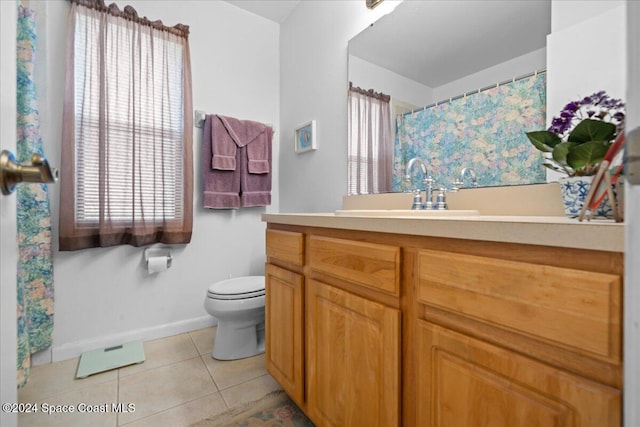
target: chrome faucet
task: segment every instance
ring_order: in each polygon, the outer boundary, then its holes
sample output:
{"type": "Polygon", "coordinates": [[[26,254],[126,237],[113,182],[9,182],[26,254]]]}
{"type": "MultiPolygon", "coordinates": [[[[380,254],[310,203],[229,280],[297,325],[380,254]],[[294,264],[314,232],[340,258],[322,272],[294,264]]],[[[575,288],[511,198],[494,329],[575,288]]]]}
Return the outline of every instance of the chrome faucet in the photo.
{"type": "Polygon", "coordinates": [[[464,188],[464,183],[465,175],[469,175],[471,180],[471,184],[473,187],[477,187],[477,176],[474,170],[466,167],[461,170],[459,179],[454,181],[452,191],[456,191],[460,188],[464,188]]]}
{"type": "Polygon", "coordinates": [[[423,177],[423,183],[425,194],[425,202],[421,204],[419,201],[420,189],[417,190],[417,197],[414,197],[414,202],[411,209],[432,209],[433,205],[432,200],[432,195],[434,180],[428,173],[427,166],[423,161],[416,157],[414,157],[408,161],[405,172],[405,182],[411,182],[411,171],[415,164],[419,165],[422,171],[423,177]]]}
{"type": "Polygon", "coordinates": [[[405,174],[405,181],[410,181],[411,175],[410,177],[411,170],[416,163],[420,166],[424,177],[428,176],[427,175],[427,168],[424,162],[418,158],[414,157],[409,160],[406,167],[405,174]]]}

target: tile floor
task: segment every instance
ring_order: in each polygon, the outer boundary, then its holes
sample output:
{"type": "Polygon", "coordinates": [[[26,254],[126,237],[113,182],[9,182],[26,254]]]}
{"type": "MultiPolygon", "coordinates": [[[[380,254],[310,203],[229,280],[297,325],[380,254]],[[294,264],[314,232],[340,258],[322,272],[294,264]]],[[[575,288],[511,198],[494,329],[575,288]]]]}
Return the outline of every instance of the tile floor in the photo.
{"type": "Polygon", "coordinates": [[[97,374],[84,379],[75,380],[78,358],[34,367],[28,384],[19,391],[19,401],[23,403],[38,403],[39,413],[19,414],[18,427],[45,426],[50,427],[63,426],[67,427],[82,426],[174,427],[185,426],[204,418],[257,399],[280,387],[267,372],[264,365],[264,355],[233,361],[217,361],[210,356],[214,340],[215,328],[209,328],[144,343],[146,359],[144,363],[97,374]],[[111,409],[111,403],[134,404],[136,410],[128,412],[78,412],[84,406],[100,410],[107,405],[111,409]],[[74,409],[74,413],[45,414],[42,410],[45,403],[57,411],[67,404],[74,409]]]}

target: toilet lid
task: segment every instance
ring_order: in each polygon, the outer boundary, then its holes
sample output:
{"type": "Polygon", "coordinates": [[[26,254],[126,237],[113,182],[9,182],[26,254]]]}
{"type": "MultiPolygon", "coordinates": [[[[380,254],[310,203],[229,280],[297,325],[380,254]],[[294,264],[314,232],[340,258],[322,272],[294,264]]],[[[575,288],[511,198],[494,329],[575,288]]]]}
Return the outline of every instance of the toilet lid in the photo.
{"type": "Polygon", "coordinates": [[[246,277],[241,277],[224,280],[211,285],[208,290],[208,297],[216,299],[243,299],[261,296],[265,294],[265,276],[244,276],[246,277]]]}

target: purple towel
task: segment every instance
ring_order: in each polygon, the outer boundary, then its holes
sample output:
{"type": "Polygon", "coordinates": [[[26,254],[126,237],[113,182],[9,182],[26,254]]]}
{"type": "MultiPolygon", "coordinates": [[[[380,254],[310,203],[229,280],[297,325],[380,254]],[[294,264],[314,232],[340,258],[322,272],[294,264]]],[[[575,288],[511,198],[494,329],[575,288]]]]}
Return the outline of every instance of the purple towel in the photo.
{"type": "Polygon", "coordinates": [[[202,150],[203,204],[204,208],[223,209],[236,209],[240,207],[240,171],[235,169],[235,144],[233,144],[234,150],[233,165],[233,169],[214,168],[212,164],[212,140],[215,134],[226,133],[226,131],[221,123],[215,115],[207,115],[205,119],[202,150]]]}
{"type": "Polygon", "coordinates": [[[241,205],[245,207],[256,206],[266,206],[271,204],[271,175],[272,157],[271,153],[272,141],[272,129],[267,127],[262,140],[257,139],[241,150],[246,150],[246,155],[243,159],[243,172],[241,175],[241,205]],[[256,148],[255,156],[252,161],[251,149],[256,148]]]}
{"type": "Polygon", "coordinates": [[[266,132],[246,147],[248,160],[248,172],[251,174],[267,174],[270,172],[271,150],[271,138],[272,132],[271,128],[267,128],[266,132]]]}
{"type": "Polygon", "coordinates": [[[269,205],[271,201],[272,129],[262,123],[209,114],[205,120],[203,143],[203,160],[204,206],[208,208],[221,209],[269,205]]]}

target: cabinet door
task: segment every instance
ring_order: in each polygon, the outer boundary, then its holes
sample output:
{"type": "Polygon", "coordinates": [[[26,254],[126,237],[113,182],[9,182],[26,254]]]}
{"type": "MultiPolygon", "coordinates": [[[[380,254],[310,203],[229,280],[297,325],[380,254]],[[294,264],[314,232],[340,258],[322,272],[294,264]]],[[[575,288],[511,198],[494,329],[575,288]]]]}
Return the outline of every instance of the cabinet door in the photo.
{"type": "Polygon", "coordinates": [[[421,320],[417,327],[418,346],[416,356],[418,361],[417,408],[417,426],[494,426],[498,427],[567,426],[620,426],[621,396],[618,390],[551,367],[508,350],[466,336],[421,320]]]}
{"type": "Polygon", "coordinates": [[[268,371],[298,405],[303,406],[304,402],[304,381],[303,373],[304,349],[303,344],[304,310],[304,280],[303,276],[267,263],[265,271],[266,275],[265,326],[266,341],[265,356],[265,363],[268,371]]]}
{"type": "Polygon", "coordinates": [[[391,427],[399,425],[400,329],[400,311],[349,293],[314,280],[308,280],[307,285],[307,353],[308,409],[310,416],[315,423],[323,426],[356,427],[391,427]]]}

